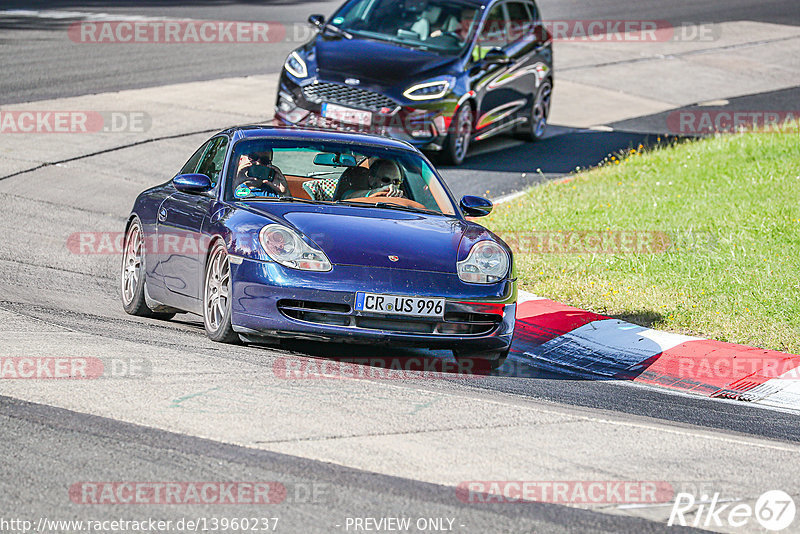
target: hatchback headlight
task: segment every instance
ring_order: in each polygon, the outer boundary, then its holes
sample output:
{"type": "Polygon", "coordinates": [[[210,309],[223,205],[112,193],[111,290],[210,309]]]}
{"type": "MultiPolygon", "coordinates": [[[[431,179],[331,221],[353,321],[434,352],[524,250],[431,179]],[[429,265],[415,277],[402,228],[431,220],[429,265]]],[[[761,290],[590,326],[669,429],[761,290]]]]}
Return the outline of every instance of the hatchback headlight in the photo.
{"type": "Polygon", "coordinates": [[[291,74],[297,78],[302,79],[308,77],[308,71],[307,66],[304,60],[297,51],[293,51],[287,58],[284,65],[285,69],[291,74]]]}
{"type": "Polygon", "coordinates": [[[457,270],[459,278],[464,282],[486,284],[497,282],[505,278],[508,273],[510,262],[509,254],[499,245],[493,241],[485,240],[474,244],[465,260],[457,263],[457,270]]]}
{"type": "Polygon", "coordinates": [[[312,271],[330,271],[332,267],[325,253],[309,245],[301,238],[299,234],[283,226],[276,224],[264,226],[259,234],[259,241],[270,258],[284,266],[296,269],[312,271]]]}
{"type": "Polygon", "coordinates": [[[409,87],[402,95],[411,100],[419,101],[424,100],[431,100],[441,98],[447,94],[450,88],[450,82],[446,80],[438,80],[440,81],[435,81],[417,84],[409,87]]]}

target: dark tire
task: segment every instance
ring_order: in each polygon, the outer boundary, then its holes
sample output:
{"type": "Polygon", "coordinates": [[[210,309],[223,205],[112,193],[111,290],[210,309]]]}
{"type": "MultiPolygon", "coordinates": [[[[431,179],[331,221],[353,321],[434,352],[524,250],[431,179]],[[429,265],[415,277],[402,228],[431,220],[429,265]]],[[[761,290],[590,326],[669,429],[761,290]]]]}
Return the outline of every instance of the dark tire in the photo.
{"type": "Polygon", "coordinates": [[[120,294],[124,310],[130,315],[168,320],[174,317],[174,313],[155,312],[147,306],[145,295],[146,273],[144,261],[144,253],[145,241],[141,223],[138,217],[134,217],[127,230],[123,246],[122,262],[120,280],[120,294]]]}
{"type": "Polygon", "coordinates": [[[204,327],[209,338],[216,342],[229,343],[239,343],[240,339],[237,333],[233,331],[231,320],[230,277],[230,266],[226,249],[223,242],[217,240],[213,245],[207,258],[203,289],[203,311],[204,327]]]}
{"type": "Polygon", "coordinates": [[[470,143],[472,138],[474,117],[472,106],[469,102],[465,102],[458,110],[451,123],[449,135],[448,134],[442,154],[443,163],[455,166],[461,165],[465,159],[468,153],[470,143]]]}
{"type": "Polygon", "coordinates": [[[519,133],[519,137],[527,141],[535,142],[543,138],[546,132],[549,116],[551,102],[552,88],[552,83],[550,79],[546,79],[542,83],[536,93],[531,109],[529,119],[522,130],[519,133]]]}
{"type": "Polygon", "coordinates": [[[507,359],[510,349],[510,347],[501,351],[471,352],[453,351],[454,356],[457,361],[471,363],[471,368],[475,369],[476,374],[493,371],[501,367],[507,359]]]}

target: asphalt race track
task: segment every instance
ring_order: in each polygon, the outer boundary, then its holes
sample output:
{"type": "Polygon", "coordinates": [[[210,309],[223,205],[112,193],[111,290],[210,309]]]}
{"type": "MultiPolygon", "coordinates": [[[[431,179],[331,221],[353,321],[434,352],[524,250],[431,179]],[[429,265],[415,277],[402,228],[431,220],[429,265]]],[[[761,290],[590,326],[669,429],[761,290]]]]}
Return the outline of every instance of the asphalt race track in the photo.
{"type": "MultiPolygon", "coordinates": [[[[163,85],[173,83],[278,72],[287,54],[301,42],[276,43],[266,54],[263,47],[238,46],[235,51],[236,61],[230,61],[231,46],[210,44],[204,47],[202,55],[195,54],[192,45],[177,45],[155,50],[148,46],[104,47],[86,54],[77,54],[61,45],[60,33],[76,18],[50,19],[13,15],[0,18],[0,29],[3,33],[0,63],[16,76],[4,76],[0,82],[0,104],[29,101],[132,88],[163,85]]],[[[756,21],[800,26],[800,4],[791,0],[729,0],[722,5],[714,0],[701,0],[693,2],[665,2],[657,0],[605,0],[588,3],[572,0],[563,2],[548,0],[539,4],[548,19],[620,19],[665,20],[673,23],[692,22],[756,21]]],[[[196,1],[179,5],[163,0],[74,1],[66,0],[6,0],[1,8],[7,10],[38,10],[87,11],[101,13],[211,20],[265,20],[288,24],[303,23],[310,13],[330,14],[341,3],[293,1],[235,2],[214,0],[196,1]]],[[[300,38],[310,35],[305,29],[298,29],[295,34],[300,38]]]]}
{"type": "MultiPolygon", "coordinates": [[[[81,232],[121,232],[136,193],[169,177],[213,130],[235,122],[255,122],[269,118],[275,90],[269,83],[296,42],[279,42],[267,51],[251,46],[131,45],[65,47],[66,26],[88,14],[221,20],[273,20],[299,28],[309,13],[330,13],[337,3],[196,1],[180,7],[164,1],[10,2],[0,7],[0,109],[146,109],[153,119],[153,132],[92,137],[0,135],[0,357],[94,357],[120,372],[94,380],[0,380],[0,519],[97,520],[145,516],[162,520],[249,517],[279,518],[276,532],[356,532],[354,518],[440,519],[454,532],[667,532],[672,499],[679,491],[753,504],[764,491],[779,489],[800,497],[800,430],[796,415],[735,402],[672,394],[619,381],[580,380],[542,373],[518,355],[491,376],[349,379],[294,379],[279,372],[290,362],[335,362],[338,357],[375,357],[376,348],[293,342],[275,346],[224,346],[207,340],[200,318],[181,314],[168,323],[125,315],[117,294],[119,258],[113,250],[78,253],[66,243],[81,232]],[[101,482],[276,481],[287,490],[282,502],[264,505],[85,504],[70,488],[101,482]],[[475,503],[456,490],[467,481],[654,481],[671,487],[670,498],[649,506],[620,502],[475,503]]],[[[671,76],[661,89],[636,86],[615,69],[649,69],[638,50],[617,48],[604,59],[600,45],[589,54],[565,43],[562,100],[548,138],[535,145],[500,137],[477,146],[462,168],[442,171],[454,192],[501,196],[600,162],[609,153],[631,146],[664,142],[666,114],[714,99],[737,109],[791,109],[797,102],[800,6],[795,0],[769,1],[748,0],[680,2],[606,0],[594,3],[541,1],[541,8],[550,19],[646,19],[699,22],[752,31],[754,44],[730,44],[708,53],[671,52],[705,62],[701,68],[731,69],[738,58],[755,70],[758,45],[773,76],[731,83],[729,78],[700,79],[695,87],[671,76]]],[[[380,349],[379,356],[450,361],[449,353],[380,349]]],[[[673,73],[679,60],[654,53],[652,69],[673,73]]],[[[763,532],[755,520],[740,528],[701,525],[717,532],[763,532]]],[[[440,531],[432,521],[414,531],[440,531]]],[[[78,532],[77,528],[49,528],[53,532],[78,532]]],[[[0,523],[0,532],[20,532],[0,523]]]]}

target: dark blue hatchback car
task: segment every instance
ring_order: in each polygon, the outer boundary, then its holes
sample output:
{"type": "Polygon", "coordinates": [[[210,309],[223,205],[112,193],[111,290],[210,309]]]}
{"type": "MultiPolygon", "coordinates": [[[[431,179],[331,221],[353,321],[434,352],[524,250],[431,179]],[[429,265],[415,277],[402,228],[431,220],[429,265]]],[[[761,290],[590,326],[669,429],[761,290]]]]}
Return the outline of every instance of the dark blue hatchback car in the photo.
{"type": "Polygon", "coordinates": [[[255,340],[266,336],[376,343],[452,349],[457,357],[478,357],[499,365],[507,355],[514,329],[517,292],[512,253],[503,240],[464,216],[477,217],[491,212],[491,201],[467,195],[457,203],[432,165],[418,150],[406,143],[371,135],[253,126],[224,130],[202,145],[173,179],[138,195],[126,227],[121,275],[121,295],[125,311],[135,315],[168,318],[181,311],[202,315],[208,336],[217,341],[255,340]]]}
{"type": "Polygon", "coordinates": [[[371,132],[402,139],[425,151],[441,151],[448,163],[459,164],[465,159],[470,143],[504,132],[514,132],[535,141],[545,134],[553,85],[551,37],[543,26],[535,0],[349,0],[327,21],[320,15],[312,15],[308,20],[320,29],[315,38],[289,55],[281,73],[275,118],[282,124],[371,132]]]}

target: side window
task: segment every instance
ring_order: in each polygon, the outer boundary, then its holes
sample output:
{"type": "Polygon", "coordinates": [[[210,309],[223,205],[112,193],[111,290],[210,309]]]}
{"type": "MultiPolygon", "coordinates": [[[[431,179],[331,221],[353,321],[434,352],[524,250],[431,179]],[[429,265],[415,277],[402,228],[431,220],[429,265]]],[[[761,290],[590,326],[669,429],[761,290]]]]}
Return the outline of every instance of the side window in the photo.
{"type": "Polygon", "coordinates": [[[497,4],[490,11],[486,19],[473,52],[473,60],[478,61],[484,58],[487,52],[494,48],[504,48],[508,43],[506,30],[507,22],[502,4],[497,4]]]}
{"type": "Polygon", "coordinates": [[[224,164],[228,140],[226,137],[219,137],[212,140],[208,150],[203,157],[197,172],[208,176],[215,187],[219,180],[224,164]]]}
{"type": "Polygon", "coordinates": [[[517,2],[510,2],[506,4],[509,19],[508,32],[509,41],[513,43],[521,41],[534,30],[534,25],[531,14],[528,7],[525,3],[517,2]]]}
{"type": "Polygon", "coordinates": [[[199,148],[191,157],[181,169],[178,174],[188,174],[195,173],[199,162],[201,158],[207,149],[209,145],[213,142],[213,140],[206,143],[199,148]]]}
{"type": "Polygon", "coordinates": [[[527,4],[531,14],[531,19],[534,23],[538,23],[540,21],[540,17],[539,13],[538,8],[535,2],[532,2],[527,4]]]}

